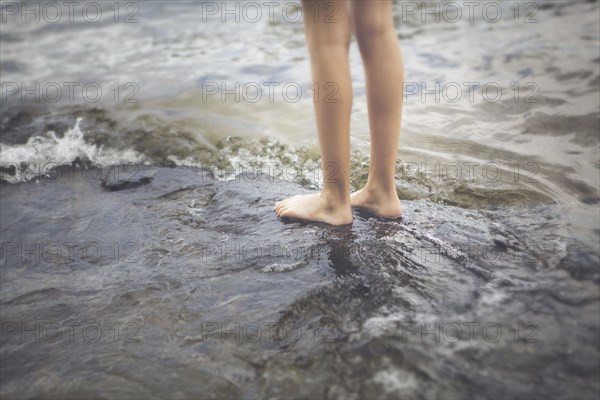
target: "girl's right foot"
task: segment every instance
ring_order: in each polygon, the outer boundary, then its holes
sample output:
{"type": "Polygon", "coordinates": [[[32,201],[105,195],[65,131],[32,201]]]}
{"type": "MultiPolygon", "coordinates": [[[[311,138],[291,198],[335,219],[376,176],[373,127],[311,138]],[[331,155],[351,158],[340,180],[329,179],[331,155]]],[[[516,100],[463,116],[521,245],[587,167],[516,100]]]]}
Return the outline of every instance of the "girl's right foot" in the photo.
{"type": "Polygon", "coordinates": [[[323,192],[304,195],[297,195],[276,203],[274,209],[278,217],[298,219],[323,222],[334,225],[342,225],[351,224],[353,219],[350,205],[346,197],[346,201],[335,201],[325,196],[323,192]]]}

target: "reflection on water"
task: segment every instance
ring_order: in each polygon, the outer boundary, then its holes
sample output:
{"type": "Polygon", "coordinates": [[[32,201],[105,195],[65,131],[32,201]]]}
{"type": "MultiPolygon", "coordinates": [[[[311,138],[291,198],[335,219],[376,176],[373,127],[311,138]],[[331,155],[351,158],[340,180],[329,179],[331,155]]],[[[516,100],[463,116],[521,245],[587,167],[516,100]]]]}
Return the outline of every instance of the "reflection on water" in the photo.
{"type": "MultiPolygon", "coordinates": [[[[598,2],[518,2],[521,12],[515,20],[513,3],[503,3],[503,19],[493,24],[476,11],[473,21],[421,20],[405,2],[394,2],[396,21],[406,63],[406,99],[396,185],[405,210],[403,220],[383,221],[357,209],[353,226],[332,228],[318,224],[278,221],[272,211],[274,200],[318,188],[322,181],[314,127],[309,66],[301,24],[278,16],[272,21],[221,23],[219,15],[203,18],[203,5],[184,2],[143,2],[135,14],[139,22],[127,24],[108,18],[98,22],[20,23],[17,15],[2,23],[0,74],[3,83],[0,126],[2,253],[0,262],[1,398],[42,397],[194,398],[265,397],[326,398],[586,398],[598,395],[599,270],[598,183],[599,38],[598,2]],[[35,82],[64,89],[58,102],[21,95],[21,82],[35,88],[35,82]],[[80,87],[97,82],[104,94],[94,103],[84,96],[80,87]],[[238,84],[249,91],[222,96],[222,91],[238,84]],[[67,82],[79,82],[72,99],[66,97],[67,82]],[[257,87],[263,92],[258,102],[249,101],[257,87]],[[289,99],[296,87],[303,92],[297,102],[289,99]],[[270,100],[267,82],[277,82],[270,100]],[[463,95],[453,102],[458,87],[463,95]]],[[[352,119],[352,187],[364,184],[368,170],[368,125],[364,78],[356,44],[352,43],[351,58],[355,94],[352,119]]]]}

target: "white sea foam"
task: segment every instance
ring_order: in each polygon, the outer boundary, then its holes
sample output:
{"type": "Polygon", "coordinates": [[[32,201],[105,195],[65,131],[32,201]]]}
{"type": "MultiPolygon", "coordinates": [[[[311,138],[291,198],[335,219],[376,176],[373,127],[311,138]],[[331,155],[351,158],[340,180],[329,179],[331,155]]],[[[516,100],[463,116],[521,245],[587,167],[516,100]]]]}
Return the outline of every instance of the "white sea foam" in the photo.
{"type": "Polygon", "coordinates": [[[417,388],[418,385],[416,377],[410,372],[398,369],[391,370],[386,370],[378,371],[372,378],[373,381],[382,385],[386,393],[396,393],[404,390],[417,388]]]}
{"type": "Polygon", "coordinates": [[[83,161],[88,161],[95,166],[107,166],[120,164],[143,163],[146,157],[134,150],[118,150],[111,148],[107,148],[86,142],[80,126],[81,118],[78,118],[74,127],[65,132],[64,136],[59,138],[54,131],[48,131],[45,136],[30,137],[26,144],[16,145],[0,144],[0,164],[4,169],[0,174],[0,179],[13,183],[24,182],[48,174],[51,169],[58,166],[70,164],[79,157],[83,161]],[[16,168],[14,172],[6,173],[12,167],[16,168]]]}
{"type": "Polygon", "coordinates": [[[277,263],[271,264],[261,269],[261,271],[266,273],[273,272],[287,272],[295,269],[303,265],[303,263],[301,262],[297,262],[295,263],[291,263],[287,264],[277,263]]]}

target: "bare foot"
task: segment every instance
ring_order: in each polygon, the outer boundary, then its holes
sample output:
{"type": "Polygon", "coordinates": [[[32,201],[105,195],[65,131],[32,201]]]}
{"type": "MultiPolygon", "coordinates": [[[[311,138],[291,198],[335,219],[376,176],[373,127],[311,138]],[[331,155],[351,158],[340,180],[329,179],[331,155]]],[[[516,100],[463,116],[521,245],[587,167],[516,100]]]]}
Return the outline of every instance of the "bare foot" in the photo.
{"type": "Polygon", "coordinates": [[[274,209],[278,217],[289,218],[323,222],[334,225],[344,225],[352,223],[353,219],[350,204],[334,204],[326,199],[322,193],[315,193],[306,195],[297,195],[276,203],[274,209]]]}
{"type": "Polygon", "coordinates": [[[400,202],[395,191],[390,193],[376,190],[371,190],[366,187],[351,194],[351,205],[354,207],[364,208],[384,218],[397,218],[402,216],[402,210],[400,202]]]}

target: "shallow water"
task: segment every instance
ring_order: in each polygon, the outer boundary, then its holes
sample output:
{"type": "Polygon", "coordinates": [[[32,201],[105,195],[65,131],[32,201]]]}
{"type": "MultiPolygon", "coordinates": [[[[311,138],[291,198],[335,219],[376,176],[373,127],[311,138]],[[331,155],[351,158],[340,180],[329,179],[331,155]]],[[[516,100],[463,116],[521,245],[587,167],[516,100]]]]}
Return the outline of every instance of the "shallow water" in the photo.
{"type": "MultiPolygon", "coordinates": [[[[599,394],[599,250],[598,195],[599,27],[597,2],[519,4],[519,23],[505,4],[502,20],[491,24],[476,10],[473,22],[429,19],[423,23],[399,2],[394,4],[408,83],[447,86],[437,102],[435,95],[408,94],[405,103],[397,186],[406,213],[402,221],[383,221],[358,211],[352,228],[278,221],[271,209],[274,201],[295,193],[316,190],[322,183],[311,103],[309,67],[301,23],[282,18],[222,23],[217,15],[204,18],[202,4],[153,2],[122,10],[116,24],[106,2],[102,20],[93,24],[76,14],[76,21],[20,23],[13,15],[1,24],[0,75],[3,83],[0,128],[2,252],[0,272],[1,364],[1,397],[134,397],[459,398],[591,398],[599,394]],[[257,103],[202,93],[213,82],[228,85],[272,82],[299,85],[304,91],[298,102],[286,101],[277,89],[273,103],[265,94],[257,103]],[[11,94],[11,83],[28,85],[72,82],[101,84],[104,93],[96,103],[80,96],[35,102],[34,95],[11,94]],[[502,88],[502,98],[494,103],[479,90],[453,103],[449,101],[454,83],[464,88],[466,82],[495,83],[502,88]],[[522,22],[532,9],[537,23],[522,22]],[[132,11],[138,23],[122,23],[132,11]]],[[[355,42],[351,54],[355,94],[352,124],[352,186],[357,188],[366,181],[369,149],[364,80],[355,42]]]]}

